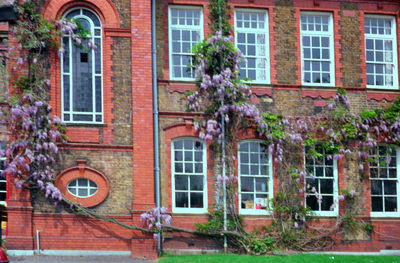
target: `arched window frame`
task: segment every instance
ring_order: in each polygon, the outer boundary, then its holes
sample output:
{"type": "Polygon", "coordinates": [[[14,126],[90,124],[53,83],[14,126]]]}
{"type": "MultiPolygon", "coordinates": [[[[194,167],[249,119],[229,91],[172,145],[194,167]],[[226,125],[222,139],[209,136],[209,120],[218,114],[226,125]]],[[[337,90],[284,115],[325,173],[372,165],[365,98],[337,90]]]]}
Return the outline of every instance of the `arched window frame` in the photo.
{"type": "MultiPolygon", "coordinates": [[[[274,193],[273,176],[273,162],[272,153],[269,152],[269,148],[264,141],[256,139],[248,139],[239,141],[237,151],[238,149],[238,172],[239,178],[238,182],[239,198],[239,214],[248,215],[267,215],[272,214],[272,209],[256,209],[256,207],[252,208],[242,208],[242,202],[241,179],[242,175],[241,162],[242,164],[240,146],[245,143],[249,143],[254,142],[260,145],[264,144],[266,148],[267,160],[267,168],[268,176],[256,175],[246,175],[246,177],[261,178],[268,177],[268,182],[267,191],[262,192],[264,193],[267,192],[268,196],[268,207],[272,208],[271,207],[271,200],[273,200],[274,193]]],[[[252,194],[256,195],[257,192],[255,188],[252,194]]],[[[253,204],[255,207],[255,200],[253,200],[253,204]]],[[[249,160],[249,164],[251,164],[250,159],[249,160]]]]}
{"type": "MultiPolygon", "coordinates": [[[[181,137],[171,140],[171,177],[172,199],[172,213],[189,213],[198,214],[207,213],[208,209],[208,203],[207,180],[207,160],[206,143],[194,137],[181,137]],[[203,187],[202,191],[203,195],[203,208],[183,207],[176,207],[176,199],[175,195],[176,191],[175,186],[175,142],[182,141],[185,140],[190,140],[194,142],[192,143],[199,142],[202,144],[202,165],[203,187]]],[[[195,173],[188,173],[189,176],[199,176],[195,173]]],[[[188,188],[187,192],[189,193],[194,192],[188,188]]],[[[195,162],[193,158],[193,163],[195,162]]]]}
{"type": "Polygon", "coordinates": [[[77,112],[73,111],[73,87],[72,56],[72,40],[70,36],[65,36],[62,40],[63,42],[65,38],[68,38],[68,53],[69,63],[68,61],[69,68],[68,72],[65,72],[64,67],[64,54],[61,55],[60,65],[61,71],[61,112],[62,120],[66,123],[90,123],[103,124],[104,122],[103,77],[103,37],[102,22],[97,13],[90,9],[83,7],[77,7],[70,9],[64,14],[63,18],[67,18],[69,14],[77,10],[80,10],[80,14],[73,16],[73,18],[85,18],[90,24],[91,29],[90,32],[90,37],[93,43],[98,46],[98,53],[100,57],[99,61],[100,65],[100,71],[96,74],[96,62],[95,51],[94,49],[90,49],[92,60],[92,103],[93,107],[91,112],[77,112]],[[69,76],[69,110],[67,111],[64,104],[65,98],[64,76],[69,76]],[[91,18],[83,14],[84,10],[85,10],[93,14],[99,21],[100,25],[96,26],[91,18]],[[74,116],[78,115],[92,116],[92,120],[74,120],[74,116]],[[100,90],[96,91],[96,78],[100,78],[100,90]],[[100,110],[96,110],[98,103],[100,103],[100,110]]]}

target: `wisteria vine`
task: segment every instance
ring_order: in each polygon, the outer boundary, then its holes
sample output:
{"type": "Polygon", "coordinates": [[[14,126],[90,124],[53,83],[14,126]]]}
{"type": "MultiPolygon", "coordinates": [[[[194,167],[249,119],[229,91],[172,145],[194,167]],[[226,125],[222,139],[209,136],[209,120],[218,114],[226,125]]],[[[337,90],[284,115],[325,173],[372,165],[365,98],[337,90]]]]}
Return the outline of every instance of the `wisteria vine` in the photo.
{"type": "MultiPolygon", "coordinates": [[[[226,183],[228,188],[229,215],[236,223],[231,229],[242,233],[245,238],[249,235],[243,228],[235,206],[238,194],[235,164],[237,152],[235,145],[240,140],[240,134],[252,128],[267,145],[277,167],[277,173],[288,177],[286,186],[280,186],[284,191],[278,193],[272,201],[273,216],[280,222],[279,227],[273,227],[281,233],[284,222],[289,223],[291,229],[315,233],[323,242],[316,247],[320,243],[310,242],[298,247],[298,241],[308,239],[303,236],[292,244],[288,243],[283,244],[298,250],[319,249],[332,245],[336,241],[332,238],[342,224],[345,217],[338,218],[338,224],[328,234],[310,230],[311,227],[306,225],[306,221],[313,212],[304,205],[304,194],[316,196],[318,203],[322,203],[322,196],[315,187],[307,183],[307,179],[315,180],[315,175],[308,173],[303,159],[305,155],[311,158],[325,158],[329,160],[340,160],[355,153],[358,153],[359,171],[361,176],[365,175],[365,171],[370,155],[370,149],[382,143],[400,144],[400,97],[386,106],[372,111],[366,110],[359,114],[351,113],[351,106],[344,89],[339,89],[332,102],[326,107],[325,112],[313,117],[286,117],[269,112],[262,112],[251,100],[253,94],[245,79],[241,80],[239,75],[240,63],[247,63],[241,52],[234,47],[232,36],[225,29],[224,33],[218,31],[206,40],[202,41],[193,48],[193,59],[196,70],[196,90],[186,92],[187,110],[203,112],[202,116],[194,120],[194,126],[201,140],[214,143],[214,151],[221,153],[221,141],[226,140],[226,156],[219,158],[219,164],[226,165],[227,176],[218,176],[217,184],[226,183]],[[222,131],[222,120],[226,128],[224,139],[222,131]],[[295,153],[301,153],[294,158],[295,153]]],[[[330,209],[334,210],[341,202],[345,204],[357,196],[356,189],[341,189],[338,199],[334,201],[330,209]]],[[[198,227],[203,231],[219,231],[223,225],[209,223],[198,227]]],[[[235,235],[236,244],[251,252],[251,242],[237,240],[235,235]]],[[[390,164],[390,155],[386,155],[385,161],[390,164]]],[[[275,235],[276,240],[282,236],[275,235]]],[[[222,209],[217,205],[217,209],[222,209]]]]}

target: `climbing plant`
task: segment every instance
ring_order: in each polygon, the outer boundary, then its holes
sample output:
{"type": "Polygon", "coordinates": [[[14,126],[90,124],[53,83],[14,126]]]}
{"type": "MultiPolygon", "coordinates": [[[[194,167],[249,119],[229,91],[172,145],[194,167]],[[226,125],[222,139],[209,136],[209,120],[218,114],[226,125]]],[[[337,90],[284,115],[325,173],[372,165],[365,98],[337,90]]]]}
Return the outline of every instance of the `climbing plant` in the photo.
{"type": "MultiPolygon", "coordinates": [[[[298,250],[312,250],[330,248],[335,242],[336,236],[342,229],[362,225],[355,222],[351,214],[339,215],[332,226],[315,227],[309,217],[314,213],[305,205],[305,195],[314,196],[318,203],[323,203],[323,197],[313,185],[314,175],[306,169],[304,158],[333,160],[350,159],[355,153],[361,179],[365,176],[365,166],[368,161],[369,150],[382,142],[400,144],[400,98],[388,106],[370,111],[366,110],[360,114],[351,113],[351,106],[344,89],[339,89],[332,103],[327,106],[324,113],[314,116],[284,117],[279,114],[264,111],[250,101],[253,95],[249,85],[250,81],[239,77],[240,63],[247,63],[240,50],[234,47],[233,40],[229,30],[226,14],[226,1],[210,0],[211,13],[210,18],[214,34],[202,41],[193,48],[194,55],[193,59],[196,70],[196,91],[186,92],[187,109],[204,113],[193,123],[200,139],[212,143],[212,150],[218,154],[219,167],[226,166],[227,175],[218,175],[217,190],[222,186],[221,182],[225,182],[227,187],[228,215],[228,230],[239,234],[227,234],[232,249],[257,254],[261,254],[277,248],[288,248],[298,250]],[[274,159],[276,173],[274,176],[279,177],[279,190],[271,201],[270,210],[272,214],[271,223],[256,231],[247,231],[237,213],[238,191],[238,181],[236,167],[237,151],[236,146],[242,134],[253,129],[257,137],[263,139],[274,159]],[[222,156],[222,141],[225,141],[225,156],[222,156]],[[224,134],[222,126],[226,127],[224,134]]],[[[195,225],[199,231],[215,233],[223,229],[221,197],[215,204],[208,223],[195,225]]],[[[358,195],[355,189],[341,189],[338,199],[333,202],[329,209],[334,210],[340,204],[346,206],[358,195]]],[[[390,162],[390,155],[387,155],[386,162],[390,162]]]]}

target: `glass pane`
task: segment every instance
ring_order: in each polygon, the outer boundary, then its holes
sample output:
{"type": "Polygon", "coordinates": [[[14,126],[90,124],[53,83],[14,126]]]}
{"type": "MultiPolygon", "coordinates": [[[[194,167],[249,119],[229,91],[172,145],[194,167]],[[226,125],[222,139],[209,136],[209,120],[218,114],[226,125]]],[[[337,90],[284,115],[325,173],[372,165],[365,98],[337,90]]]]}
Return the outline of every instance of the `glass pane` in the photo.
{"type": "Polygon", "coordinates": [[[382,195],[382,182],[377,180],[371,180],[371,194],[374,195],[382,195]]]}
{"type": "Polygon", "coordinates": [[[190,193],[190,207],[193,208],[203,208],[203,193],[190,193]]]}
{"type": "Polygon", "coordinates": [[[88,189],[84,188],[86,189],[78,188],[78,196],[81,197],[87,197],[88,195],[88,189]]]}
{"type": "Polygon", "coordinates": [[[69,73],[70,71],[70,63],[69,65],[70,59],[69,43],[69,39],[68,37],[64,37],[63,40],[64,50],[65,50],[63,54],[63,72],[65,73],[69,73]]]}
{"type": "Polygon", "coordinates": [[[259,192],[267,192],[268,190],[268,178],[255,178],[256,182],[256,191],[259,192]]]}
{"type": "Polygon", "coordinates": [[[185,151],[185,155],[184,153],[185,157],[185,161],[193,161],[193,152],[191,151],[185,151]]]}
{"type": "Polygon", "coordinates": [[[202,161],[202,155],[203,153],[199,151],[196,151],[195,154],[195,161],[202,161]]]}
{"type": "Polygon", "coordinates": [[[185,208],[189,207],[188,200],[188,193],[184,192],[185,193],[178,192],[176,193],[175,194],[175,206],[178,207],[185,208]]]}
{"type": "Polygon", "coordinates": [[[73,117],[73,121],[86,121],[91,122],[93,121],[93,117],[94,116],[90,115],[74,114],[73,117]]]}
{"type": "Polygon", "coordinates": [[[188,176],[184,175],[175,175],[175,190],[188,190],[188,176]]]}
{"type": "Polygon", "coordinates": [[[184,149],[193,149],[193,140],[184,140],[184,149]]]}
{"type": "Polygon", "coordinates": [[[97,50],[95,52],[95,73],[100,74],[101,74],[101,45],[100,38],[95,38],[95,45],[97,46],[97,50]]]}
{"type": "Polygon", "coordinates": [[[386,197],[385,200],[385,211],[389,212],[393,212],[397,211],[397,202],[396,197],[386,197]]]}
{"type": "Polygon", "coordinates": [[[330,207],[332,206],[333,202],[333,197],[331,196],[323,196],[321,206],[321,211],[330,211],[330,207]]]}
{"type": "Polygon", "coordinates": [[[201,191],[203,190],[203,176],[190,176],[190,190],[194,190],[201,191]]]}
{"type": "Polygon", "coordinates": [[[202,151],[203,147],[202,143],[198,141],[195,141],[194,144],[194,148],[195,150],[199,150],[202,151]]]}
{"type": "Polygon", "coordinates": [[[254,175],[259,175],[259,166],[257,165],[251,165],[250,168],[251,173],[249,174],[254,175]]]}
{"type": "Polygon", "coordinates": [[[396,195],[396,182],[397,181],[393,180],[388,181],[390,180],[384,182],[384,194],[387,195],[396,195]]]}
{"type": "Polygon", "coordinates": [[[68,76],[63,76],[63,91],[64,107],[64,111],[70,111],[70,76],[66,75],[68,76]]]}
{"type": "Polygon", "coordinates": [[[258,152],[258,151],[259,147],[258,149],[259,143],[254,142],[250,142],[252,143],[249,143],[250,147],[250,152],[258,152]]]}
{"type": "Polygon", "coordinates": [[[240,167],[241,170],[240,171],[241,174],[244,175],[248,175],[249,173],[249,165],[247,165],[241,164],[240,167]]]}
{"type": "Polygon", "coordinates": [[[182,149],[183,147],[183,141],[181,140],[179,141],[175,141],[174,144],[174,148],[177,149],[182,149]]]}
{"type": "Polygon", "coordinates": [[[175,172],[178,173],[182,173],[183,171],[183,164],[181,163],[175,163],[175,172]]]}
{"type": "Polygon", "coordinates": [[[252,194],[242,194],[241,197],[241,205],[242,209],[254,209],[254,195],[252,194]]]}
{"type": "Polygon", "coordinates": [[[71,19],[76,16],[79,15],[80,15],[80,11],[82,10],[78,9],[76,10],[75,10],[69,13],[68,14],[66,17],[67,19],[71,19]]]}
{"type": "Polygon", "coordinates": [[[244,192],[254,192],[254,181],[253,177],[241,177],[241,191],[244,192]]]}
{"type": "Polygon", "coordinates": [[[195,173],[202,173],[203,171],[203,164],[201,163],[195,163],[195,173]]]}
{"type": "Polygon", "coordinates": [[[102,112],[102,96],[101,81],[101,77],[96,77],[95,80],[95,90],[96,94],[95,98],[96,102],[96,112],[102,112]]]}
{"type": "Polygon", "coordinates": [[[93,22],[96,27],[97,27],[101,26],[100,21],[95,14],[90,11],[84,9],[83,11],[83,15],[85,15],[89,17],[93,22]]]}
{"type": "Polygon", "coordinates": [[[185,173],[193,173],[193,163],[185,163],[185,173]]]}
{"type": "Polygon", "coordinates": [[[306,203],[307,207],[311,208],[313,210],[317,210],[318,212],[319,208],[318,203],[316,197],[314,196],[307,196],[306,199],[306,203]]]}
{"type": "Polygon", "coordinates": [[[323,194],[332,194],[333,192],[333,180],[320,180],[320,192],[323,194]]]}
{"type": "Polygon", "coordinates": [[[77,182],[78,182],[78,186],[83,186],[87,187],[88,185],[88,180],[86,179],[78,179],[77,182]]]}
{"type": "Polygon", "coordinates": [[[268,206],[268,195],[266,194],[257,194],[255,200],[255,209],[266,209],[268,206]]]}
{"type": "Polygon", "coordinates": [[[249,144],[247,143],[241,143],[239,147],[239,151],[243,152],[247,152],[249,148],[249,144]]]}
{"type": "Polygon", "coordinates": [[[383,204],[382,197],[371,197],[372,207],[372,211],[375,212],[382,212],[383,210],[383,204]]]}
{"type": "Polygon", "coordinates": [[[88,20],[83,18],[79,18],[79,22],[80,22],[84,29],[84,30],[89,31],[91,32],[91,28],[90,24],[88,20]]]}
{"type": "Polygon", "coordinates": [[[240,153],[240,162],[243,163],[249,163],[249,157],[248,153],[240,153]]]}
{"type": "Polygon", "coordinates": [[[175,160],[176,161],[183,161],[183,156],[182,151],[176,151],[174,152],[175,160]]]}

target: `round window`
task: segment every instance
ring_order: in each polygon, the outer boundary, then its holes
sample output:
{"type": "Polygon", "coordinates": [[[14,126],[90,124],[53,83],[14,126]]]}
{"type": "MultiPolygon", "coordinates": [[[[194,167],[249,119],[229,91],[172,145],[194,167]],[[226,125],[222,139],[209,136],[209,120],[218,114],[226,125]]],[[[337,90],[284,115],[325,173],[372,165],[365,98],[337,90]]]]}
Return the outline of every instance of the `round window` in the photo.
{"type": "Polygon", "coordinates": [[[98,189],[97,184],[91,180],[84,178],[78,178],[69,182],[67,186],[68,192],[76,197],[85,198],[95,195],[98,189]]]}

